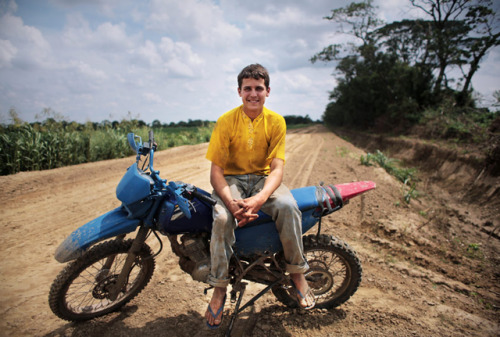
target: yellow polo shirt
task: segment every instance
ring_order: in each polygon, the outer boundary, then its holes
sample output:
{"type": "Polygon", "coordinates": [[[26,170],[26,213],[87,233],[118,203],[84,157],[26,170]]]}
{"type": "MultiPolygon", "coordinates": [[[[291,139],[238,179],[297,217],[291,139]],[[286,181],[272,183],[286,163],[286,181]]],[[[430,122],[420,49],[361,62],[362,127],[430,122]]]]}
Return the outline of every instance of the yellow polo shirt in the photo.
{"type": "Polygon", "coordinates": [[[223,114],[218,120],[213,131],[206,156],[207,159],[224,169],[224,175],[234,175],[247,174],[268,175],[270,172],[270,167],[271,161],[275,158],[285,160],[285,147],[286,125],[284,118],[280,115],[264,107],[262,113],[252,121],[243,111],[242,105],[223,114]]]}

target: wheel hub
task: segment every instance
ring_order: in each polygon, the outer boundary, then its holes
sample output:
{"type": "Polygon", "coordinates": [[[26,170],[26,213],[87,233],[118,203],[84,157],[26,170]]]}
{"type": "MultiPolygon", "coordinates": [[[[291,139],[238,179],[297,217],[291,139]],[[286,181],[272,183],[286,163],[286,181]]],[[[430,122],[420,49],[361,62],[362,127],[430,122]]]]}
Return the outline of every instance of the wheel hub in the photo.
{"type": "Polygon", "coordinates": [[[332,274],[328,270],[327,266],[323,262],[319,261],[309,261],[310,268],[305,275],[309,285],[316,296],[319,296],[326,293],[333,287],[334,283],[334,278],[332,274]]]}
{"type": "Polygon", "coordinates": [[[118,278],[118,275],[111,275],[103,279],[97,283],[92,292],[93,297],[97,299],[103,299],[107,298],[111,289],[111,288],[116,282],[118,278]]]}

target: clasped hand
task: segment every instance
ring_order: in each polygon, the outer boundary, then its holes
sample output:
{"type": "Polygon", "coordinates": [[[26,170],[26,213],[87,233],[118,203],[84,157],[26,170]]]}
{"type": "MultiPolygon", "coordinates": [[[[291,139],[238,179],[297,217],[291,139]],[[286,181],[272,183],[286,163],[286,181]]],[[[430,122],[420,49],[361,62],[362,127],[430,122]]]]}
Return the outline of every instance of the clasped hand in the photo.
{"type": "Polygon", "coordinates": [[[231,211],[233,215],[237,221],[239,227],[242,227],[248,223],[255,220],[259,217],[258,212],[265,201],[263,202],[256,196],[254,196],[249,198],[236,200],[233,199],[231,204],[232,204],[231,211]]]}

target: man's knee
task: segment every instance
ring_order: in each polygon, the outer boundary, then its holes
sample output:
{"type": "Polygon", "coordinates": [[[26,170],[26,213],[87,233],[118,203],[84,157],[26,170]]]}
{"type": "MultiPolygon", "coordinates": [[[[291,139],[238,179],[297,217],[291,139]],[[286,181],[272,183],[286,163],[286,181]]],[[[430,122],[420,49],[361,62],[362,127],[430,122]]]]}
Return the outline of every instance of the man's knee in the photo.
{"type": "Polygon", "coordinates": [[[214,221],[214,228],[224,228],[229,221],[231,216],[226,208],[218,204],[217,203],[214,207],[214,213],[213,211],[214,221]]]}
{"type": "Polygon", "coordinates": [[[296,202],[292,195],[282,195],[275,199],[273,206],[280,211],[294,212],[298,212],[299,210],[296,202]]]}

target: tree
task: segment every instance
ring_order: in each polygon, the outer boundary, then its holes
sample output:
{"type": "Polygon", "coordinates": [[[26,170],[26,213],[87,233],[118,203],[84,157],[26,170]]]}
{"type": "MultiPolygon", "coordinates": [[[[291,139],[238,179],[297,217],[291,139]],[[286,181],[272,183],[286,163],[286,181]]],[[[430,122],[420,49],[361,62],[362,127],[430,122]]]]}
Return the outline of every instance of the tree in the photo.
{"type": "Polygon", "coordinates": [[[479,67],[481,61],[490,49],[499,45],[499,30],[491,0],[409,0],[412,4],[429,15],[429,19],[404,20],[383,25],[376,18],[375,8],[370,0],[359,3],[353,3],[345,7],[332,10],[332,15],[325,18],[340,24],[343,31],[351,35],[356,39],[343,45],[331,44],[312,57],[310,61],[336,62],[336,73],[338,85],[330,94],[331,103],[327,106],[323,118],[327,124],[368,126],[394,123],[403,124],[417,121],[425,108],[438,106],[451,98],[460,106],[474,106],[474,100],[470,88],[471,79],[479,67]],[[447,71],[453,68],[462,70],[463,75],[459,83],[463,86],[457,90],[450,88],[450,83],[456,79],[447,77],[447,71]],[[346,25],[351,27],[347,30],[343,30],[346,25]]]}
{"type": "MultiPolygon", "coordinates": [[[[368,127],[373,125],[384,116],[387,124],[395,120],[399,121],[414,115],[420,106],[426,103],[425,96],[420,93],[429,93],[429,84],[432,80],[432,74],[430,70],[413,67],[407,62],[411,58],[416,58],[410,51],[402,53],[407,56],[401,58],[399,52],[390,51],[390,48],[401,51],[407,49],[408,42],[402,42],[411,38],[411,34],[398,42],[392,40],[392,45],[382,45],[379,40],[387,39],[387,35],[380,26],[381,22],[375,15],[375,9],[369,0],[364,2],[351,4],[344,8],[333,10],[328,20],[339,20],[343,24],[347,24],[351,26],[350,34],[355,37],[358,44],[350,43],[346,46],[330,45],[311,59],[312,63],[319,60],[328,62],[334,60],[338,62],[336,67],[338,85],[330,94],[331,103],[327,106],[323,118],[326,124],[368,127]],[[340,50],[350,53],[341,57],[340,50]]],[[[420,44],[425,43],[425,39],[415,42],[411,50],[419,50],[420,44]]]]}
{"type": "MultiPolygon", "coordinates": [[[[323,18],[340,24],[340,33],[350,35],[356,38],[357,41],[361,41],[363,46],[367,46],[372,44],[371,36],[370,34],[374,29],[382,24],[382,20],[378,19],[375,12],[377,7],[372,5],[373,0],[367,0],[357,3],[351,3],[345,7],[332,10],[331,15],[323,18]],[[351,29],[346,32],[343,25],[348,25],[351,29]]],[[[358,47],[354,42],[346,45],[336,44],[332,44],[326,47],[320,52],[314,55],[310,60],[313,63],[317,61],[323,61],[327,62],[341,59],[340,55],[342,51],[350,53],[357,51],[358,47]]]]}
{"type": "Polygon", "coordinates": [[[463,103],[464,97],[468,93],[472,77],[479,68],[479,64],[490,48],[498,46],[500,36],[496,14],[492,9],[492,0],[410,0],[413,6],[420,9],[432,18],[432,43],[427,47],[436,58],[439,71],[434,86],[434,90],[437,94],[444,88],[448,87],[446,80],[446,69],[451,66],[458,66],[463,70],[464,66],[468,66],[468,71],[464,73],[464,83],[459,96],[459,103],[463,103]]]}
{"type": "Polygon", "coordinates": [[[477,6],[470,9],[466,16],[466,20],[473,30],[479,34],[481,34],[477,37],[468,37],[463,43],[469,47],[463,52],[463,55],[469,63],[469,69],[465,77],[465,81],[459,97],[465,97],[469,89],[473,76],[479,68],[479,64],[486,54],[488,50],[499,45],[500,43],[500,32],[498,28],[498,18],[496,13],[490,8],[486,6],[477,6]]]}
{"type": "Polygon", "coordinates": [[[411,65],[427,65],[431,60],[429,53],[429,45],[431,41],[432,22],[421,20],[402,20],[404,21],[390,23],[383,26],[372,33],[372,38],[382,46],[386,48],[386,52],[391,53],[396,55],[404,62],[411,65]]]}
{"type": "Polygon", "coordinates": [[[155,119],[152,123],[152,127],[155,128],[160,128],[162,127],[162,123],[157,119],[155,119]]]}

